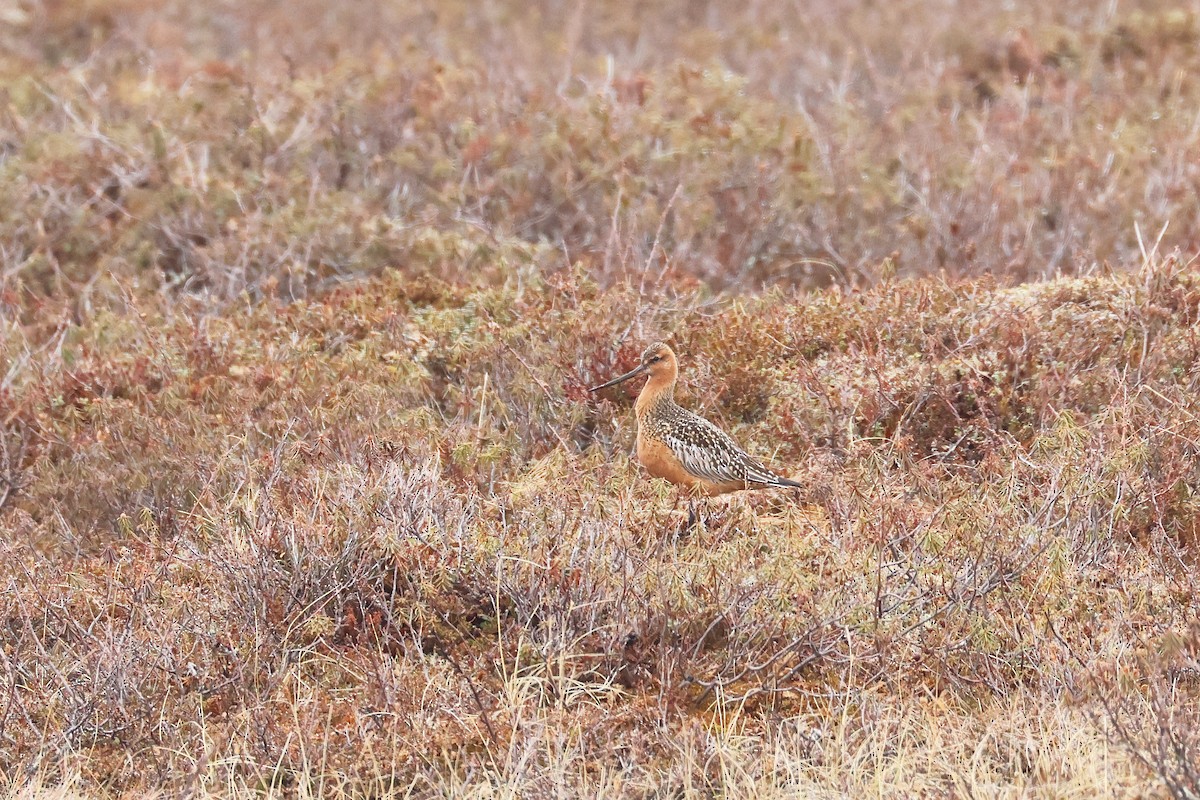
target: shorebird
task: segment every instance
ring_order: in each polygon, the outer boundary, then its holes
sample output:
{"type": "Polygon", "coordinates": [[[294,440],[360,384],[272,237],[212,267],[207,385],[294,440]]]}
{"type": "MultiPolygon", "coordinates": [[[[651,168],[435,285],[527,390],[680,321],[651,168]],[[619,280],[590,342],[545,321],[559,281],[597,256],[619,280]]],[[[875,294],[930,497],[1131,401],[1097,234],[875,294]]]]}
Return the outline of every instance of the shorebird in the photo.
{"type": "Polygon", "coordinates": [[[638,459],[651,475],[665,479],[694,495],[712,496],[739,490],[779,487],[803,488],[803,485],[777,475],[744,451],[723,431],[708,420],[677,405],[673,399],[678,373],[677,356],[667,344],[657,342],[646,348],[637,367],[625,374],[592,388],[592,393],[646,373],[650,374],[636,401],[638,459]]]}

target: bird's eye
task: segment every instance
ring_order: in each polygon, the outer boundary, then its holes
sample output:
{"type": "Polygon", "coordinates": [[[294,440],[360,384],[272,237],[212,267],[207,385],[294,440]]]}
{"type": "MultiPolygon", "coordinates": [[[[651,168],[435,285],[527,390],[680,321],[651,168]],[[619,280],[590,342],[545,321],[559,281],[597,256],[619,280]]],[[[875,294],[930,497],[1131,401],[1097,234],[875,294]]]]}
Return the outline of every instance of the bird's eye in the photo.
{"type": "Polygon", "coordinates": [[[650,363],[656,363],[662,360],[662,356],[655,356],[650,359],[650,363]]]}

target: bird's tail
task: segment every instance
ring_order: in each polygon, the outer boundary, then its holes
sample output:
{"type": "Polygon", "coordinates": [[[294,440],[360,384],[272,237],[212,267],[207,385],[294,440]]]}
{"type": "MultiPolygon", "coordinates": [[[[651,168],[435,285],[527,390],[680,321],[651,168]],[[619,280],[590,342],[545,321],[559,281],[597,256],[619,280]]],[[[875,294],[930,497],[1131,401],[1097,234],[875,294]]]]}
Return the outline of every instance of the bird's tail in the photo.
{"type": "Polygon", "coordinates": [[[773,485],[781,487],[786,487],[802,489],[807,488],[804,484],[785,478],[776,476],[772,484],[773,485]]]}

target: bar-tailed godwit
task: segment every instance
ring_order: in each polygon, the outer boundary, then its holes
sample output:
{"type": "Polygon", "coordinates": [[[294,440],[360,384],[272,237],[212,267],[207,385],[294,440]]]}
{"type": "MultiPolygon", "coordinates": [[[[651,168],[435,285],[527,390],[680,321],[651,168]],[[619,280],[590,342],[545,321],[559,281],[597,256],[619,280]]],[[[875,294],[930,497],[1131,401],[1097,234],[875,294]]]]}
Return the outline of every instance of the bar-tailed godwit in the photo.
{"type": "Polygon", "coordinates": [[[777,475],[744,451],[723,431],[711,422],[677,405],[673,399],[678,373],[677,357],[668,345],[658,342],[646,348],[637,367],[625,374],[592,388],[593,392],[612,386],[645,373],[650,374],[636,401],[638,459],[651,475],[665,479],[693,493],[710,496],[738,490],[778,487],[804,487],[800,484],[777,475]]]}

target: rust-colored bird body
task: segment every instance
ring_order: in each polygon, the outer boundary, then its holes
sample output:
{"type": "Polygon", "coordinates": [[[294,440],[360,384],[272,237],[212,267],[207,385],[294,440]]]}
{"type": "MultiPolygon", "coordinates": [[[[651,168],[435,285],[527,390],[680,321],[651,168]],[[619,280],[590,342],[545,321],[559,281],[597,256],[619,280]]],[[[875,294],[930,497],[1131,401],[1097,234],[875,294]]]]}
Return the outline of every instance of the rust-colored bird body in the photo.
{"type": "Polygon", "coordinates": [[[693,493],[711,496],[738,490],[777,487],[803,487],[798,483],[778,476],[744,451],[724,432],[707,420],[678,406],[673,399],[678,373],[677,359],[671,348],[664,343],[655,343],[646,348],[638,368],[592,389],[596,391],[646,373],[650,375],[636,402],[638,459],[651,475],[665,479],[693,493]]]}

